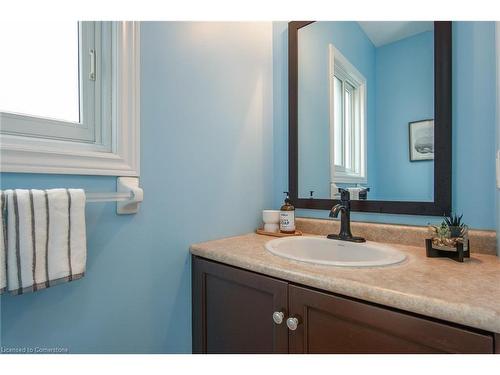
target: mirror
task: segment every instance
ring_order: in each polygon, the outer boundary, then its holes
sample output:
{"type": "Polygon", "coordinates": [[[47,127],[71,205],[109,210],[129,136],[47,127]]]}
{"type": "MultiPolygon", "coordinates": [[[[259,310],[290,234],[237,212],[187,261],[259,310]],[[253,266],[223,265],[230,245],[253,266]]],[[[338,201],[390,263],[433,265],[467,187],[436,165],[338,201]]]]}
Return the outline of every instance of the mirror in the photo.
{"type": "Polygon", "coordinates": [[[290,189],[297,207],[329,209],[339,197],[338,188],[350,190],[353,209],[360,211],[441,215],[447,213],[451,205],[451,78],[451,26],[449,22],[389,22],[322,21],[318,22],[292,22],[289,27],[290,51],[290,189]]]}

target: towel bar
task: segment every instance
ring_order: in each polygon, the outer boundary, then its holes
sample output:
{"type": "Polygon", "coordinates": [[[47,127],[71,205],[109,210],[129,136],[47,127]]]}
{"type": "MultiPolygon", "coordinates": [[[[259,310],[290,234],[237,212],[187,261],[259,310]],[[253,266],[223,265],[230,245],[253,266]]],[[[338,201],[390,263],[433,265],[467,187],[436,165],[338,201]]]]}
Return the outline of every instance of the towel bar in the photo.
{"type": "Polygon", "coordinates": [[[117,202],[117,214],[129,214],[138,213],[139,205],[143,200],[143,190],[139,186],[139,179],[134,177],[118,177],[117,182],[117,192],[86,192],[86,202],[90,203],[99,202],[117,202]]]}
{"type": "Polygon", "coordinates": [[[113,192],[105,193],[90,192],[86,192],[86,202],[90,203],[103,202],[116,202],[132,200],[135,195],[132,193],[117,193],[113,192]]]}

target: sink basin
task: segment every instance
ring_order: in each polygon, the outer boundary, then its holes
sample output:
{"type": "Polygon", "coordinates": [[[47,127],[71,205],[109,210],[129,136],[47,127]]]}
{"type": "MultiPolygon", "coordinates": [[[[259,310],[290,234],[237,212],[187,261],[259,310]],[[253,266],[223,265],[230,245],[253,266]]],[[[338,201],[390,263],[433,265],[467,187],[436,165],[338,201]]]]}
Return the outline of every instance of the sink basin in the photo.
{"type": "Polygon", "coordinates": [[[368,241],[364,243],[356,243],[329,239],[322,237],[286,237],[269,241],[265,245],[266,249],[272,253],[282,257],[305,262],[317,264],[347,267],[371,267],[384,266],[399,263],[406,259],[406,255],[391,246],[368,241]]]}

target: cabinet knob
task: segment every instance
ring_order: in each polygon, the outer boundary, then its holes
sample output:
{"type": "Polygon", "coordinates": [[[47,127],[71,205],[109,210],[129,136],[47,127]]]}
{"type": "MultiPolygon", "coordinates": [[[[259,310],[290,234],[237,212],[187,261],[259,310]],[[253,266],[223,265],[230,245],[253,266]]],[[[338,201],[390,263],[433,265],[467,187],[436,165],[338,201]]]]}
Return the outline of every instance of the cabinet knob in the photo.
{"type": "Polygon", "coordinates": [[[273,313],[273,320],[277,325],[282,324],[284,317],[284,313],[280,311],[277,311],[273,313]]]}
{"type": "Polygon", "coordinates": [[[295,317],[291,317],[287,319],[286,323],[288,328],[293,331],[296,330],[299,324],[299,320],[295,317]]]}

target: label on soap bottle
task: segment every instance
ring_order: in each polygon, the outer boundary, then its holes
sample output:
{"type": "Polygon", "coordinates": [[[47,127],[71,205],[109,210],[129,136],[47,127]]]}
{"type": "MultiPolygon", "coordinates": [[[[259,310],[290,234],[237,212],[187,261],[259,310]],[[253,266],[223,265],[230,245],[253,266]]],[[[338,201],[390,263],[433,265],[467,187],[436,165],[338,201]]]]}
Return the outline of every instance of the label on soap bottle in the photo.
{"type": "Polygon", "coordinates": [[[295,228],[294,211],[280,211],[280,231],[287,232],[294,232],[295,228]]]}

